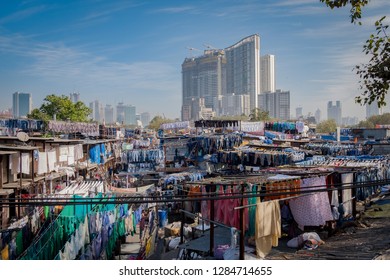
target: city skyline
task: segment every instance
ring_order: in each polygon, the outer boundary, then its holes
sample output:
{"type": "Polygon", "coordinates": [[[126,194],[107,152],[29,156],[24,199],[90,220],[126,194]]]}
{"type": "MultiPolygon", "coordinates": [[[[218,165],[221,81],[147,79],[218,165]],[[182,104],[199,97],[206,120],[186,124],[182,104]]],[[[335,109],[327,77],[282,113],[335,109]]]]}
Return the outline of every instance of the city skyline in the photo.
{"type": "Polygon", "coordinates": [[[328,100],[340,100],[343,105],[343,116],[365,118],[365,109],[354,103],[354,97],[358,95],[358,77],[353,70],[355,65],[366,62],[361,48],[370,35],[375,32],[374,21],[386,15],[382,12],[390,9],[390,2],[383,0],[372,1],[363,9],[362,26],[350,24],[349,8],[331,10],[318,0],[276,1],[255,1],[247,0],[236,3],[222,0],[189,2],[175,1],[160,3],[153,1],[125,1],[117,2],[88,0],[81,3],[65,1],[9,1],[0,3],[0,93],[3,101],[0,110],[12,107],[12,100],[4,97],[15,92],[27,92],[32,94],[34,107],[39,107],[45,96],[53,93],[68,96],[73,92],[79,92],[81,101],[87,104],[97,99],[103,103],[113,105],[122,102],[136,106],[140,112],[147,111],[154,115],[163,115],[169,118],[180,118],[181,101],[181,65],[185,57],[199,55],[211,45],[215,48],[223,48],[251,34],[260,34],[260,55],[273,54],[277,58],[275,64],[278,89],[291,91],[291,110],[299,106],[312,113],[318,108],[325,113],[328,100]]]}

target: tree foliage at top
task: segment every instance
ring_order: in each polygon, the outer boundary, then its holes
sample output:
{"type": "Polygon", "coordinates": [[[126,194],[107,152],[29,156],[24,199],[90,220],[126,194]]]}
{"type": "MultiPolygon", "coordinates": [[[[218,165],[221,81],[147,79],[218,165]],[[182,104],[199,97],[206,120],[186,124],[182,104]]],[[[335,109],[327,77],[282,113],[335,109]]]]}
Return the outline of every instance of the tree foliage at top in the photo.
{"type": "MultiPolygon", "coordinates": [[[[382,107],[386,105],[385,98],[389,91],[390,85],[390,38],[386,32],[389,26],[389,25],[384,24],[385,16],[384,16],[375,22],[375,26],[376,30],[375,34],[371,34],[363,47],[363,52],[371,57],[367,64],[360,64],[355,67],[356,73],[360,78],[359,84],[363,93],[355,98],[356,103],[363,105],[377,101],[379,107],[382,107]]],[[[369,0],[319,0],[332,9],[343,7],[350,5],[350,12],[351,22],[361,25],[362,7],[366,6],[369,2],[369,0]]]]}
{"type": "Polygon", "coordinates": [[[160,116],[155,116],[150,122],[148,126],[149,130],[150,129],[158,130],[160,128],[161,124],[168,123],[172,123],[176,121],[160,116]]]}
{"type": "Polygon", "coordinates": [[[337,127],[336,121],[333,119],[329,119],[331,120],[326,120],[319,123],[316,127],[316,132],[321,133],[331,133],[336,131],[337,127]]]}
{"type": "Polygon", "coordinates": [[[254,108],[251,112],[249,116],[249,119],[252,121],[265,121],[270,120],[269,113],[268,111],[263,111],[262,109],[258,108],[254,108]]]}
{"type": "Polygon", "coordinates": [[[75,122],[87,122],[89,114],[91,113],[91,109],[86,106],[83,102],[79,101],[75,103],[72,102],[69,97],[65,96],[66,95],[58,96],[53,94],[45,97],[44,101],[39,109],[34,109],[28,116],[29,118],[40,119],[46,121],[46,122],[53,119],[55,114],[57,120],[65,121],[69,120],[75,122]]]}

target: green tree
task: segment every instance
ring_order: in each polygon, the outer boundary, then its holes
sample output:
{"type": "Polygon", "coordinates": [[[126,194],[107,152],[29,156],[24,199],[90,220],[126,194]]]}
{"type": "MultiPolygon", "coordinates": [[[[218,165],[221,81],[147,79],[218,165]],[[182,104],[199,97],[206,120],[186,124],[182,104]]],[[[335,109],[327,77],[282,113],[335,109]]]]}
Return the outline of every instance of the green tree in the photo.
{"type": "Polygon", "coordinates": [[[155,116],[150,122],[148,126],[149,130],[150,129],[158,130],[160,128],[161,124],[168,123],[172,123],[176,121],[160,116],[155,116]]]}
{"type": "Polygon", "coordinates": [[[266,121],[270,119],[268,111],[263,111],[263,110],[258,108],[254,108],[251,112],[249,116],[249,119],[252,121],[266,121]]]}
{"type": "MultiPolygon", "coordinates": [[[[356,74],[360,77],[360,89],[364,92],[359,96],[355,97],[355,102],[362,105],[369,104],[375,101],[377,101],[379,107],[386,106],[385,98],[389,91],[390,85],[390,38],[386,32],[389,26],[383,23],[386,17],[384,16],[375,22],[376,32],[375,34],[371,34],[363,47],[363,52],[371,57],[367,64],[355,65],[356,74]]],[[[350,6],[350,12],[351,22],[361,24],[362,8],[368,4],[370,0],[319,0],[332,9],[350,6]]]]}
{"type": "Polygon", "coordinates": [[[319,123],[316,127],[316,132],[321,133],[328,133],[335,132],[337,128],[337,125],[334,119],[329,119],[331,120],[326,120],[319,123]]]}
{"type": "Polygon", "coordinates": [[[69,97],[65,96],[66,95],[58,96],[53,94],[45,97],[44,102],[39,109],[34,109],[28,117],[30,118],[41,119],[45,121],[52,120],[56,114],[56,119],[64,121],[69,120],[75,122],[87,122],[89,114],[91,113],[91,109],[86,106],[83,102],[79,101],[75,103],[72,102],[69,97]]]}
{"type": "Polygon", "coordinates": [[[359,122],[358,127],[363,128],[375,128],[375,127],[377,124],[382,125],[386,124],[390,125],[390,113],[384,113],[386,114],[373,116],[364,121],[359,122]]]}

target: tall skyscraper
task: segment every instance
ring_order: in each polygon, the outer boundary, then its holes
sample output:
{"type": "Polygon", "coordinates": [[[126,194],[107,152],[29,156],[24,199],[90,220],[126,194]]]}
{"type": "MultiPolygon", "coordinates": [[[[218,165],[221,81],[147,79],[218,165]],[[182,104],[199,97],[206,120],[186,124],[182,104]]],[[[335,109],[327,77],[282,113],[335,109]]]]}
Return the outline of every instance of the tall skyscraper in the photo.
{"type": "Polygon", "coordinates": [[[116,121],[121,124],[125,123],[124,122],[124,108],[125,106],[123,102],[119,102],[116,107],[116,121]]]}
{"type": "Polygon", "coordinates": [[[151,117],[149,112],[144,112],[140,114],[140,119],[143,125],[144,126],[150,125],[149,124],[151,120],[151,117]]]}
{"type": "Polygon", "coordinates": [[[296,110],[296,119],[299,119],[303,117],[303,108],[301,107],[297,107],[296,110]]]}
{"type": "Polygon", "coordinates": [[[243,95],[249,95],[250,99],[250,110],[257,106],[257,99],[260,92],[260,36],[256,34],[246,37],[228,48],[222,49],[211,49],[205,50],[203,55],[199,57],[186,58],[182,65],[182,120],[197,120],[199,113],[196,109],[205,106],[202,110],[211,109],[218,115],[221,111],[222,96],[243,95]]]}
{"type": "Polygon", "coordinates": [[[275,118],[279,120],[290,120],[290,91],[284,91],[278,90],[274,92],[269,92],[263,93],[259,95],[259,106],[258,106],[261,110],[269,112],[269,116],[272,118],[275,118]]]}
{"type": "Polygon", "coordinates": [[[266,54],[268,55],[261,56],[261,61],[260,65],[261,71],[261,77],[260,81],[261,89],[261,93],[266,92],[275,92],[276,88],[275,73],[275,57],[274,55],[266,54]]]}
{"type": "Polygon", "coordinates": [[[127,105],[125,106],[124,107],[124,124],[127,125],[135,125],[137,124],[136,117],[136,107],[131,105],[127,105]]]}
{"type": "Polygon", "coordinates": [[[90,117],[95,121],[99,123],[102,123],[104,118],[104,113],[103,106],[98,100],[94,100],[96,101],[91,102],[89,106],[89,107],[92,111],[90,117]]]}
{"type": "Polygon", "coordinates": [[[104,122],[107,124],[113,124],[115,122],[114,115],[114,109],[112,105],[107,104],[104,109],[104,122]]]}
{"type": "Polygon", "coordinates": [[[327,107],[327,114],[328,120],[333,119],[334,119],[337,125],[341,125],[342,123],[342,112],[341,103],[340,101],[336,101],[336,102],[334,105],[332,101],[329,101],[327,107]]]}
{"type": "Polygon", "coordinates": [[[258,103],[258,95],[260,92],[260,38],[258,34],[254,34],[243,39],[231,46],[225,49],[226,61],[226,93],[238,95],[247,94],[250,96],[250,110],[256,108],[258,103]]]}
{"type": "Polygon", "coordinates": [[[205,107],[215,109],[216,105],[214,102],[215,98],[222,96],[223,86],[224,72],[226,61],[224,57],[224,52],[221,50],[205,50],[203,56],[193,58],[186,58],[182,65],[182,83],[183,87],[182,96],[182,119],[185,120],[194,119],[198,112],[192,112],[188,117],[185,109],[191,106],[192,98],[204,98],[205,107]]]}
{"type": "Polygon", "coordinates": [[[80,101],[80,94],[75,92],[70,94],[70,98],[73,103],[78,103],[76,102],[80,101]]]}
{"type": "Polygon", "coordinates": [[[366,107],[366,117],[367,119],[371,117],[371,116],[380,115],[380,110],[378,106],[378,103],[375,101],[370,104],[367,104],[366,107]]]}
{"type": "Polygon", "coordinates": [[[321,122],[321,110],[318,108],[315,113],[315,119],[317,124],[321,122]]]}
{"type": "Polygon", "coordinates": [[[237,95],[233,94],[231,95],[226,95],[222,97],[222,115],[231,116],[239,116],[243,114],[244,114],[249,117],[250,111],[250,99],[249,95],[237,95]]]}
{"type": "Polygon", "coordinates": [[[13,116],[14,118],[25,117],[32,111],[32,97],[30,93],[23,93],[15,92],[13,95],[13,116]]]}

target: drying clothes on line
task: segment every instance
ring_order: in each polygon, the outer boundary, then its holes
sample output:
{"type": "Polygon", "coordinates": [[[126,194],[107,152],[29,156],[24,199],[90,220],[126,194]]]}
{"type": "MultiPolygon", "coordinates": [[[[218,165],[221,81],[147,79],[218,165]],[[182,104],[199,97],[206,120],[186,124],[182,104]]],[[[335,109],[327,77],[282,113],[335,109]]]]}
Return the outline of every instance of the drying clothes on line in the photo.
{"type": "Polygon", "coordinates": [[[60,260],[72,260],[76,259],[77,255],[78,255],[80,250],[86,245],[90,243],[90,239],[87,216],[85,216],[84,222],[80,223],[78,227],[67,242],[65,244],[63,249],[59,251],[58,255],[60,260]]]}
{"type": "Polygon", "coordinates": [[[59,133],[77,133],[77,132],[86,134],[89,136],[99,136],[99,125],[96,123],[89,123],[73,122],[53,121],[49,121],[48,126],[48,130],[51,131],[59,133]]]}
{"type": "Polygon", "coordinates": [[[148,150],[131,150],[124,153],[125,155],[126,156],[122,158],[127,160],[127,163],[146,162],[153,162],[158,164],[163,162],[165,160],[164,155],[164,151],[163,151],[159,149],[150,149],[148,150]]]}
{"type": "Polygon", "coordinates": [[[265,129],[267,130],[279,132],[288,132],[292,134],[297,134],[296,123],[288,122],[265,122],[265,129]]]}
{"type": "Polygon", "coordinates": [[[216,120],[198,120],[200,121],[195,121],[195,127],[198,128],[222,128],[233,127],[238,128],[239,126],[239,121],[233,121],[235,120],[230,121],[216,120]]]}
{"type": "Polygon", "coordinates": [[[361,145],[349,144],[345,144],[323,143],[308,143],[303,146],[304,149],[309,150],[320,152],[323,155],[338,156],[336,155],[355,156],[363,155],[363,149],[361,145]]]}
{"type": "Polygon", "coordinates": [[[167,123],[161,124],[160,129],[166,130],[173,129],[186,129],[190,127],[190,125],[189,121],[185,121],[181,122],[167,123]]]}
{"type": "Polygon", "coordinates": [[[0,119],[0,127],[2,127],[12,129],[18,129],[26,131],[29,130],[42,130],[43,128],[43,121],[37,120],[16,119],[0,119]]]}
{"type": "Polygon", "coordinates": [[[342,190],[342,195],[343,207],[344,217],[352,217],[353,213],[352,193],[352,189],[349,187],[353,187],[353,173],[346,173],[341,175],[342,184],[347,188],[342,190]]]}
{"type": "MultiPolygon", "coordinates": [[[[292,198],[289,202],[291,212],[300,229],[303,230],[305,226],[322,226],[326,224],[326,221],[330,221],[333,220],[333,217],[329,200],[327,192],[321,191],[323,192],[315,192],[311,194],[296,198],[292,198]]],[[[319,177],[305,178],[301,180],[301,189],[306,191],[311,190],[315,191],[327,188],[326,187],[326,176],[317,176],[319,177]]]]}
{"type": "Polygon", "coordinates": [[[242,132],[246,132],[250,133],[251,132],[255,132],[259,134],[257,135],[264,135],[264,131],[265,123],[263,122],[247,122],[241,121],[241,126],[240,124],[241,130],[242,132]]]}
{"type": "Polygon", "coordinates": [[[93,146],[89,148],[89,159],[91,163],[94,163],[99,164],[104,163],[104,158],[102,158],[102,155],[103,151],[101,150],[101,146],[102,145],[98,144],[93,146]]]}
{"type": "Polygon", "coordinates": [[[38,174],[44,174],[48,172],[47,154],[46,152],[39,152],[38,167],[37,175],[38,174]]]}
{"type": "Polygon", "coordinates": [[[188,150],[188,154],[193,157],[201,157],[207,154],[212,154],[218,151],[223,150],[231,150],[236,147],[240,146],[242,143],[242,135],[233,133],[234,134],[213,135],[207,136],[201,136],[191,139],[187,144],[188,150]]]}
{"type": "MultiPolygon", "coordinates": [[[[227,226],[238,228],[241,228],[240,219],[240,211],[234,210],[235,207],[241,206],[241,200],[237,198],[229,198],[235,195],[240,194],[242,190],[240,186],[225,186],[219,185],[216,189],[217,197],[221,199],[215,200],[214,205],[215,220],[224,224],[227,226]]],[[[249,227],[249,223],[248,214],[249,216],[248,208],[244,209],[245,228],[247,229],[249,227]]],[[[202,214],[208,214],[208,209],[203,210],[202,208],[202,214]]],[[[248,199],[244,198],[244,205],[248,205],[248,199]]]]}
{"type": "Polygon", "coordinates": [[[301,188],[301,182],[300,177],[296,176],[292,176],[280,174],[276,175],[268,178],[268,182],[264,183],[265,188],[265,192],[264,201],[279,199],[295,196],[297,195],[301,188]],[[285,194],[285,192],[292,192],[292,194],[285,194]],[[271,196],[266,194],[276,194],[271,196]]]}
{"type": "Polygon", "coordinates": [[[175,184],[175,185],[180,182],[187,181],[191,181],[191,182],[195,181],[199,181],[203,180],[206,173],[202,172],[182,172],[180,173],[175,173],[167,175],[159,180],[161,185],[162,184],[166,185],[169,184],[175,184]]]}
{"type": "Polygon", "coordinates": [[[30,154],[26,153],[22,153],[22,173],[25,174],[29,175],[30,173],[30,154]]]}
{"type": "Polygon", "coordinates": [[[48,151],[47,154],[48,171],[49,172],[55,171],[57,162],[57,155],[56,150],[50,150],[52,151],[48,151]]]}
{"type": "Polygon", "coordinates": [[[260,198],[257,198],[256,213],[255,237],[256,249],[256,253],[258,257],[263,258],[267,256],[273,247],[278,246],[278,240],[281,236],[281,218],[279,201],[277,200],[265,202],[260,202],[260,198]]]}

